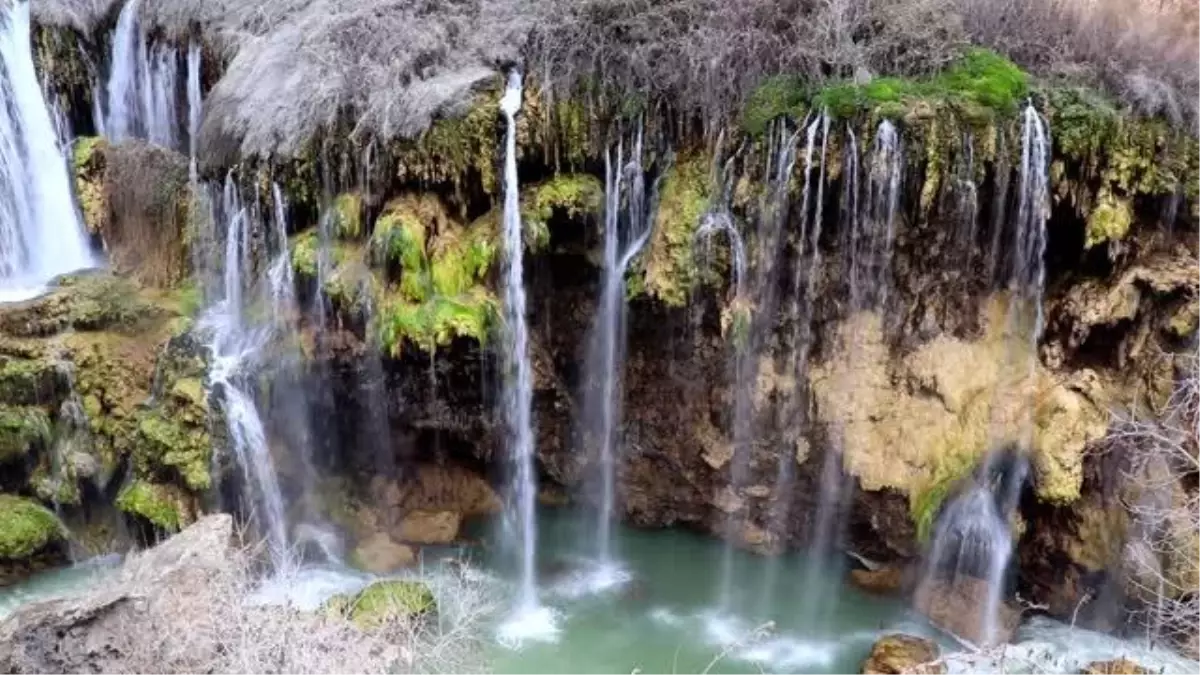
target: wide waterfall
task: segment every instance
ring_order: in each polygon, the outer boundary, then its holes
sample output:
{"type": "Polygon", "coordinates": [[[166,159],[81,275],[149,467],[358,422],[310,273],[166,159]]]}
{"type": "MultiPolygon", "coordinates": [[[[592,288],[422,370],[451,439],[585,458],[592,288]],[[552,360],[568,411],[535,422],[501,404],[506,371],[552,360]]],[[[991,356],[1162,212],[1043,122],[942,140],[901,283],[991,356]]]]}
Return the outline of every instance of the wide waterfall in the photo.
{"type": "Polygon", "coordinates": [[[0,15],[0,302],[24,299],[38,294],[54,276],[93,266],[93,261],[75,205],[64,150],[60,148],[54,124],[36,75],[32,59],[29,3],[22,0],[11,4],[0,15]]]}
{"type": "MultiPolygon", "coordinates": [[[[179,56],[176,48],[163,44],[150,45],[139,16],[140,0],[131,0],[121,11],[112,39],[110,69],[105,90],[105,108],[99,111],[96,127],[115,142],[138,137],[172,149],[181,149],[178,94],[179,56]]],[[[188,51],[188,103],[193,103],[192,65],[195,65],[195,89],[199,90],[199,53],[188,51]]],[[[195,114],[189,110],[189,132],[197,120],[190,118],[195,114]]]]}
{"type": "Polygon", "coordinates": [[[592,330],[586,367],[590,385],[585,398],[585,410],[588,436],[598,445],[601,491],[597,537],[597,555],[604,577],[601,583],[611,583],[619,578],[613,575],[612,522],[615,515],[617,465],[620,458],[621,380],[624,369],[626,274],[630,265],[646,244],[650,236],[649,215],[646,208],[645,175],[642,165],[643,145],[642,130],[639,126],[634,140],[632,154],[626,164],[623,143],[618,141],[614,165],[611,149],[605,152],[604,257],[604,273],[596,320],[592,330]],[[620,229],[624,219],[625,231],[620,229]]]}

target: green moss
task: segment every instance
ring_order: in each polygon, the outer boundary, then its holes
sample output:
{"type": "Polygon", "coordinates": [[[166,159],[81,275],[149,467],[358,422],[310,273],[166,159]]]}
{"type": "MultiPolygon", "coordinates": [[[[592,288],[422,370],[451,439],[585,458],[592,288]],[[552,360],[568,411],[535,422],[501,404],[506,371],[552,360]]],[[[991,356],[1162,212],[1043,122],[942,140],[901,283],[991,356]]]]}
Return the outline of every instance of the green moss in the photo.
{"type": "Polygon", "coordinates": [[[466,337],[485,343],[496,315],[496,301],[484,282],[497,254],[496,231],[488,222],[479,222],[466,228],[447,215],[440,202],[433,196],[411,196],[392,200],[376,223],[372,240],[373,259],[383,261],[394,279],[398,274],[399,280],[384,291],[376,319],[382,344],[392,353],[399,353],[407,342],[425,351],[431,351],[457,337],[466,337]]]}
{"type": "Polygon", "coordinates": [[[331,213],[333,231],[339,238],[350,239],[357,238],[363,235],[363,227],[362,216],[363,204],[361,195],[357,193],[344,193],[337,196],[333,202],[331,213]]]}
{"type": "Polygon", "coordinates": [[[662,184],[659,208],[656,217],[654,231],[645,253],[644,286],[646,293],[671,306],[684,306],[698,278],[694,253],[694,236],[702,217],[709,207],[710,193],[709,158],[701,154],[694,154],[682,158],[667,171],[662,184]]]}
{"type": "Polygon", "coordinates": [[[525,190],[521,212],[525,246],[532,252],[542,251],[550,242],[549,222],[557,212],[571,219],[600,215],[604,198],[604,188],[598,179],[588,174],[560,174],[545,182],[525,190]]]}
{"type": "Polygon", "coordinates": [[[12,405],[35,405],[43,403],[55,403],[67,387],[65,376],[55,365],[43,360],[7,358],[0,357],[0,401],[12,405]]]}
{"type": "Polygon", "coordinates": [[[1028,94],[1029,76],[1005,57],[984,48],[970,48],[947,69],[928,79],[876,78],[864,84],[835,83],[820,90],[812,98],[812,107],[826,109],[835,118],[846,119],[868,113],[881,117],[896,118],[919,106],[950,106],[973,123],[985,123],[994,116],[1007,116],[1015,113],[1022,99],[1028,94]]]}
{"type": "Polygon", "coordinates": [[[290,255],[293,268],[298,275],[310,278],[316,278],[318,265],[318,249],[319,243],[317,231],[312,229],[294,236],[290,242],[290,255]]]}
{"type": "Polygon", "coordinates": [[[209,471],[211,453],[211,442],[203,419],[188,419],[188,415],[172,414],[162,410],[151,410],[140,413],[137,422],[133,459],[139,476],[154,476],[164,469],[174,469],[190,489],[198,491],[209,489],[211,483],[209,471]]]}
{"type": "Polygon", "coordinates": [[[324,606],[324,611],[348,619],[364,630],[376,629],[392,621],[405,621],[435,612],[437,607],[435,597],[427,585],[419,581],[397,580],[386,580],[373,583],[355,595],[341,594],[333,596],[324,606]]]}
{"type": "Polygon", "coordinates": [[[50,442],[51,428],[49,417],[42,408],[32,407],[16,408],[0,405],[0,464],[26,456],[37,445],[45,445],[50,442]]]}
{"type": "Polygon", "coordinates": [[[951,452],[939,456],[940,461],[930,474],[926,487],[921,490],[915,490],[909,495],[911,516],[916,527],[918,542],[927,542],[932,533],[937,517],[946,498],[960,481],[971,473],[974,466],[975,455],[969,451],[958,454],[951,452]]]}
{"type": "Polygon", "coordinates": [[[17,560],[27,558],[40,551],[49,545],[64,538],[64,528],[56,516],[47,509],[33,501],[10,495],[0,494],[0,559],[17,560]]]}
{"type": "Polygon", "coordinates": [[[497,187],[495,170],[496,128],[499,112],[499,89],[476,96],[464,115],[436,120],[417,140],[399,142],[393,151],[398,167],[398,177],[403,181],[415,181],[425,183],[449,183],[462,186],[470,174],[477,175],[484,191],[494,193],[497,187]]]}
{"type": "Polygon", "coordinates": [[[117,497],[116,506],[123,512],[143,518],[163,530],[170,532],[177,532],[183,524],[180,506],[177,499],[171,495],[171,490],[166,486],[137,480],[124,488],[117,497]]]}
{"type": "MultiPolygon", "coordinates": [[[[367,299],[363,293],[374,293],[375,285],[367,265],[367,247],[364,243],[337,239],[329,243],[328,265],[322,290],[335,306],[352,311],[358,311],[367,299]]],[[[293,268],[299,277],[311,280],[317,279],[320,241],[319,234],[314,228],[293,236],[290,251],[293,268]]]]}
{"type": "Polygon", "coordinates": [[[758,85],[748,98],[742,119],[742,126],[747,133],[757,136],[765,132],[769,123],[781,117],[800,119],[807,108],[809,93],[801,78],[790,75],[777,75],[768,78],[758,85]]]}
{"type": "Polygon", "coordinates": [[[1088,218],[1087,225],[1085,247],[1089,248],[1108,241],[1119,241],[1127,235],[1131,226],[1133,218],[1133,210],[1128,200],[1118,198],[1106,191],[1100,195],[1099,201],[1088,218]]]}

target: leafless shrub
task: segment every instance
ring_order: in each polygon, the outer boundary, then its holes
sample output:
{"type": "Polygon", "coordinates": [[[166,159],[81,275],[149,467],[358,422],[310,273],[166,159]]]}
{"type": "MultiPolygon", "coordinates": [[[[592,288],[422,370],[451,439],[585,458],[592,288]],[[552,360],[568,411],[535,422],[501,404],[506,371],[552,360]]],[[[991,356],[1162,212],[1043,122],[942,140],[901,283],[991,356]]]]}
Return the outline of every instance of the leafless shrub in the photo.
{"type": "Polygon", "coordinates": [[[1006,54],[1025,67],[1039,73],[1088,77],[1141,112],[1167,116],[1177,122],[1194,122],[1200,82],[1197,66],[1199,9],[1190,0],[958,0],[965,30],[973,42],[986,45],[1006,54]]]}
{"type": "Polygon", "coordinates": [[[145,595],[153,598],[131,626],[115,631],[124,644],[113,645],[125,657],[116,663],[117,672],[138,673],[154,672],[169,673],[199,672],[218,673],[343,673],[478,672],[482,666],[480,622],[496,609],[485,579],[468,570],[425,577],[440,601],[436,617],[396,619],[370,631],[364,631],[338,614],[247,602],[260,582],[254,571],[258,550],[243,549],[229,574],[210,575],[208,583],[173,586],[163,589],[145,589],[145,595]]]}
{"type": "MultiPolygon", "coordinates": [[[[31,0],[31,13],[34,20],[39,23],[49,25],[68,26],[82,33],[88,33],[103,17],[109,13],[119,0],[31,0]]],[[[0,0],[1,5],[16,0],[0,0]]]]}
{"type": "Polygon", "coordinates": [[[1200,596],[1197,541],[1200,536],[1200,495],[1195,482],[1200,470],[1200,453],[1197,426],[1200,421],[1200,383],[1195,355],[1178,357],[1183,363],[1177,389],[1163,410],[1153,419],[1125,418],[1115,422],[1106,441],[1106,450],[1120,453],[1127,466],[1124,476],[1123,500],[1131,517],[1130,536],[1125,550],[1124,563],[1128,588],[1138,605],[1136,614],[1151,640],[1164,641],[1193,654],[1200,629],[1200,596]]]}

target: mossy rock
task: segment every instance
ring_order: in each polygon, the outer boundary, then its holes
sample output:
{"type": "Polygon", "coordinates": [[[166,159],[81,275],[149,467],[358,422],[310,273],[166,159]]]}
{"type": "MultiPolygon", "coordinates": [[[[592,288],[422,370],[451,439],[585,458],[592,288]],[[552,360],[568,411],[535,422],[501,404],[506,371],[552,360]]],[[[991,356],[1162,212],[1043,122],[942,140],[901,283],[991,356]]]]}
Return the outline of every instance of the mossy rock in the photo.
{"type": "Polygon", "coordinates": [[[837,83],[817,91],[812,98],[812,108],[827,111],[833,118],[848,119],[868,114],[874,118],[907,116],[920,107],[952,109],[963,120],[973,125],[986,124],[999,117],[1013,116],[1029,91],[1029,76],[1006,57],[987,49],[971,47],[946,69],[928,78],[912,79],[889,77],[875,78],[865,83],[837,83]]]}
{"type": "Polygon", "coordinates": [[[69,391],[70,383],[66,373],[60,366],[45,359],[25,359],[0,356],[0,403],[10,405],[25,406],[42,404],[55,406],[69,391]]]}
{"type": "Polygon", "coordinates": [[[1129,201],[1115,196],[1107,190],[1101,193],[1099,200],[1087,220],[1085,248],[1090,248],[1109,241],[1119,241],[1125,238],[1129,232],[1133,221],[1133,210],[1129,201]]]}
{"type": "Polygon", "coordinates": [[[338,594],[329,599],[322,608],[328,614],[346,618],[363,630],[377,629],[391,622],[404,622],[437,612],[436,599],[428,585],[420,581],[404,580],[385,580],[372,583],[357,594],[338,594]]]}
{"type": "Polygon", "coordinates": [[[194,517],[188,501],[174,486],[153,483],[141,480],[136,480],[123,488],[114,503],[122,512],[145,519],[156,527],[167,532],[177,532],[185,525],[189,524],[194,517]]]}
{"type": "Polygon", "coordinates": [[[527,249],[534,253],[543,250],[548,246],[550,239],[549,223],[556,214],[574,220],[586,217],[599,217],[602,212],[604,197],[604,188],[599,180],[589,174],[560,174],[545,182],[525,189],[521,209],[524,242],[527,249]]]}
{"type": "Polygon", "coordinates": [[[110,218],[110,200],[105,184],[105,178],[107,141],[102,137],[82,137],[74,141],[72,162],[76,190],[85,225],[91,234],[99,234],[108,230],[110,218]]]}
{"type": "Polygon", "coordinates": [[[188,421],[166,411],[152,410],[141,414],[137,421],[137,437],[133,455],[134,465],[139,475],[149,476],[158,475],[165,469],[174,469],[189,489],[203,491],[211,486],[210,466],[211,458],[211,440],[203,419],[188,421]]]}
{"type": "Polygon", "coordinates": [[[12,407],[0,405],[0,464],[24,457],[37,447],[47,445],[51,439],[51,424],[48,416],[43,409],[36,407],[12,407]]]}
{"type": "Polygon", "coordinates": [[[397,354],[409,343],[428,353],[458,337],[467,337],[481,343],[486,342],[497,313],[497,303],[485,280],[498,254],[495,231],[482,222],[466,227],[448,215],[435,196],[401,196],[389,203],[374,226],[371,247],[374,259],[383,264],[392,283],[382,291],[376,318],[381,343],[390,353],[397,354]]]}
{"type": "Polygon", "coordinates": [[[64,539],[65,531],[59,519],[50,511],[32,500],[0,493],[0,559],[21,559],[30,557],[49,546],[64,539]]]}
{"type": "Polygon", "coordinates": [[[663,181],[659,206],[655,219],[654,230],[644,256],[644,283],[640,286],[649,295],[670,306],[684,306],[699,277],[695,256],[695,233],[710,204],[710,158],[702,154],[693,154],[681,158],[667,172],[663,181]]]}
{"type": "Polygon", "coordinates": [[[358,192],[339,194],[333,201],[330,215],[332,228],[337,237],[345,239],[352,239],[360,237],[364,234],[363,227],[363,198],[358,192]]]}

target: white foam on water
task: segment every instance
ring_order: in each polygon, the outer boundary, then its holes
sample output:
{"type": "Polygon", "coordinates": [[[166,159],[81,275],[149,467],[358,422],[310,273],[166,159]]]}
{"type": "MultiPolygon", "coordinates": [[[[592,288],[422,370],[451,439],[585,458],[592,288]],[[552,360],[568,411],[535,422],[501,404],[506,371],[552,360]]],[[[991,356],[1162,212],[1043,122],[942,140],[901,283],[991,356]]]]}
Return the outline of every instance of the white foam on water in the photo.
{"type": "Polygon", "coordinates": [[[558,612],[552,608],[535,604],[520,607],[504,621],[500,625],[497,632],[497,642],[508,649],[519,650],[528,643],[556,643],[562,631],[558,625],[560,617],[558,612]]]}
{"type": "Polygon", "coordinates": [[[246,602],[252,605],[290,606],[303,611],[315,611],[333,595],[357,592],[374,580],[373,576],[347,568],[320,566],[301,568],[274,575],[264,580],[260,586],[248,596],[246,602]]]}
{"type": "Polygon", "coordinates": [[[735,655],[737,659],[763,664],[768,664],[772,669],[787,672],[802,668],[825,667],[832,666],[842,646],[839,641],[806,640],[785,636],[775,637],[737,651],[735,655]]]}
{"type": "Polygon", "coordinates": [[[610,561],[587,561],[583,566],[574,570],[552,586],[548,591],[553,595],[572,600],[590,596],[601,595],[619,589],[629,583],[633,578],[633,574],[618,563],[610,561]]]}

